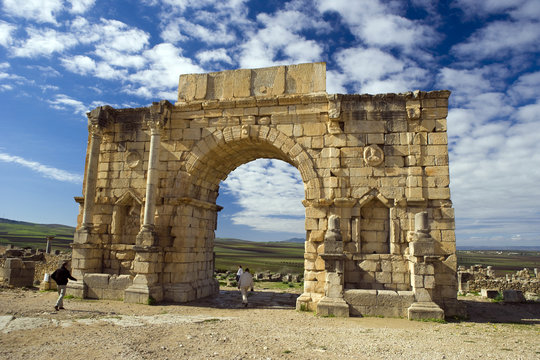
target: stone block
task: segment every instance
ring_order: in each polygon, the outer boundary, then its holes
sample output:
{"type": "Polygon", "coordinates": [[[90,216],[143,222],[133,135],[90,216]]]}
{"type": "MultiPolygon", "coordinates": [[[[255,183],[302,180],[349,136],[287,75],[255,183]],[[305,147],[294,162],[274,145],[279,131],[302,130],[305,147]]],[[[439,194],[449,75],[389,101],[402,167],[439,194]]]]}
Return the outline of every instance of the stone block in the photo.
{"type": "Polygon", "coordinates": [[[87,287],[92,289],[101,288],[107,288],[109,284],[109,279],[110,275],[106,274],[98,273],[88,273],[84,274],[83,280],[87,287]]]}
{"type": "Polygon", "coordinates": [[[409,244],[409,250],[411,255],[416,256],[425,256],[434,255],[435,253],[435,245],[434,241],[414,241],[409,244]]]}
{"type": "Polygon", "coordinates": [[[407,311],[409,320],[433,320],[431,319],[440,320],[444,320],[444,311],[436,304],[432,302],[416,302],[409,307],[407,311]]]}
{"type": "Polygon", "coordinates": [[[347,303],[355,306],[359,305],[364,306],[377,306],[377,290],[369,290],[351,289],[344,291],[344,298],[347,303]]]}
{"type": "Polygon", "coordinates": [[[485,298],[494,299],[499,295],[499,291],[496,289],[486,289],[482,288],[481,291],[481,296],[485,298]]]}
{"type": "Polygon", "coordinates": [[[400,307],[401,303],[398,293],[396,291],[386,290],[377,290],[377,297],[376,295],[377,302],[377,306],[380,307],[400,307]]]}
{"type": "Polygon", "coordinates": [[[519,303],[526,302],[526,300],[524,296],[522,291],[518,290],[503,290],[503,298],[504,302],[513,303],[519,303]]]}
{"type": "Polygon", "coordinates": [[[124,290],[128,287],[132,285],[133,281],[132,276],[128,275],[111,275],[109,279],[109,288],[113,290],[124,290]]]}

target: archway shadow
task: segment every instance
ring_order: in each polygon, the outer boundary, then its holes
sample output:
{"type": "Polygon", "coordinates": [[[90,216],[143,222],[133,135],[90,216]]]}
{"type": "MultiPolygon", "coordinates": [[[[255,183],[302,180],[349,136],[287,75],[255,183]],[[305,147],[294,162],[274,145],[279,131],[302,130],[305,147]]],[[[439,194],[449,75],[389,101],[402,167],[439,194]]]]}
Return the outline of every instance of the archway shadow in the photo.
{"type": "MultiPolygon", "coordinates": [[[[301,295],[292,293],[278,292],[263,290],[256,290],[248,293],[248,308],[269,309],[287,309],[294,310],[296,306],[296,299],[301,295]]],[[[239,290],[227,290],[221,289],[217,295],[195,300],[181,305],[185,306],[202,307],[224,309],[229,309],[244,308],[242,305],[242,298],[239,290]]],[[[159,304],[163,306],[168,304],[159,304]]]]}
{"type": "Polygon", "coordinates": [[[459,301],[466,306],[468,317],[466,321],[468,322],[485,323],[508,323],[517,324],[540,325],[540,302],[514,303],[494,302],[488,301],[466,300],[460,299],[459,301]]]}

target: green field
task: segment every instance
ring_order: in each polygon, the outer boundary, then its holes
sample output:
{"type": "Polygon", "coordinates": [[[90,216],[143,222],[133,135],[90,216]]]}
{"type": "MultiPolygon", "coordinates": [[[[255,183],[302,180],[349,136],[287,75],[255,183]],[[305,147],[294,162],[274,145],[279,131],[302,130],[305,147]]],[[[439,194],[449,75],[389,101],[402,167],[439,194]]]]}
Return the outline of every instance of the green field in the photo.
{"type": "Polygon", "coordinates": [[[502,275],[507,273],[511,273],[524,268],[528,268],[531,270],[534,268],[540,268],[540,251],[527,251],[505,250],[457,250],[458,261],[458,265],[468,267],[475,265],[492,266],[498,275],[502,275]]]}
{"type": "MultiPolygon", "coordinates": [[[[284,273],[303,273],[304,261],[304,244],[300,242],[255,242],[236,239],[216,238],[214,246],[216,269],[236,271],[238,265],[249,268],[254,272],[270,271],[284,273]]],[[[74,228],[63,225],[48,225],[14,221],[0,218],[0,245],[12,244],[19,247],[45,248],[47,236],[55,236],[52,245],[53,250],[68,250],[73,238],[74,228]]],[[[540,251],[494,250],[457,250],[458,266],[468,267],[475,265],[492,266],[500,275],[525,268],[540,268],[540,251]]]]}
{"type": "Polygon", "coordinates": [[[216,269],[229,270],[236,270],[239,264],[245,268],[248,267],[255,272],[261,272],[267,270],[274,272],[287,273],[303,273],[304,261],[304,243],[274,242],[254,242],[235,239],[227,239],[217,238],[215,242],[214,250],[216,255],[215,262],[216,269]]]}
{"type": "Polygon", "coordinates": [[[11,244],[21,248],[28,247],[39,249],[44,249],[46,245],[46,238],[49,236],[54,236],[52,243],[52,250],[60,250],[64,251],[69,249],[69,245],[73,240],[73,236],[75,228],[69,226],[54,224],[37,224],[25,222],[21,222],[4,219],[0,219],[0,245],[5,246],[11,244]]]}

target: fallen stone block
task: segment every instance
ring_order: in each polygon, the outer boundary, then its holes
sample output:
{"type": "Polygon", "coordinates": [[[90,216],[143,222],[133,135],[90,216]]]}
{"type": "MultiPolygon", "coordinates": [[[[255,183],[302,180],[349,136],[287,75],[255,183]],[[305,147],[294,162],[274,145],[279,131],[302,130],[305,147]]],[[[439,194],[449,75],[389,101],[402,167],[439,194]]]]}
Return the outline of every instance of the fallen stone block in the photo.
{"type": "Polygon", "coordinates": [[[503,293],[503,298],[504,302],[513,303],[519,303],[526,302],[526,300],[524,296],[522,291],[518,290],[504,290],[503,293]]]}
{"type": "Polygon", "coordinates": [[[499,291],[496,289],[481,289],[481,296],[485,298],[494,299],[499,295],[499,291]]]}

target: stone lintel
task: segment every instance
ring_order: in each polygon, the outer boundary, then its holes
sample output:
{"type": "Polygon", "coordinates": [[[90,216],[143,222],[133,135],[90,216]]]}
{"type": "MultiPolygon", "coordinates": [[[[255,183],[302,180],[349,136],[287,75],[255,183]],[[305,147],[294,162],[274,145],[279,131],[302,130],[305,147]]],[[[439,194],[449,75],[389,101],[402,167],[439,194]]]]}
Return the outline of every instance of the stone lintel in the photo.
{"type": "Polygon", "coordinates": [[[252,96],[259,97],[271,96],[273,97],[286,94],[304,94],[326,92],[326,63],[321,62],[284,66],[278,66],[255,69],[242,69],[200,74],[187,74],[179,76],[178,103],[195,100],[228,100],[236,98],[243,98],[252,96]]]}
{"type": "Polygon", "coordinates": [[[185,197],[183,197],[176,200],[177,201],[172,201],[171,203],[176,205],[187,204],[192,206],[209,210],[222,211],[223,207],[213,203],[200,200],[193,198],[185,197]]]}

